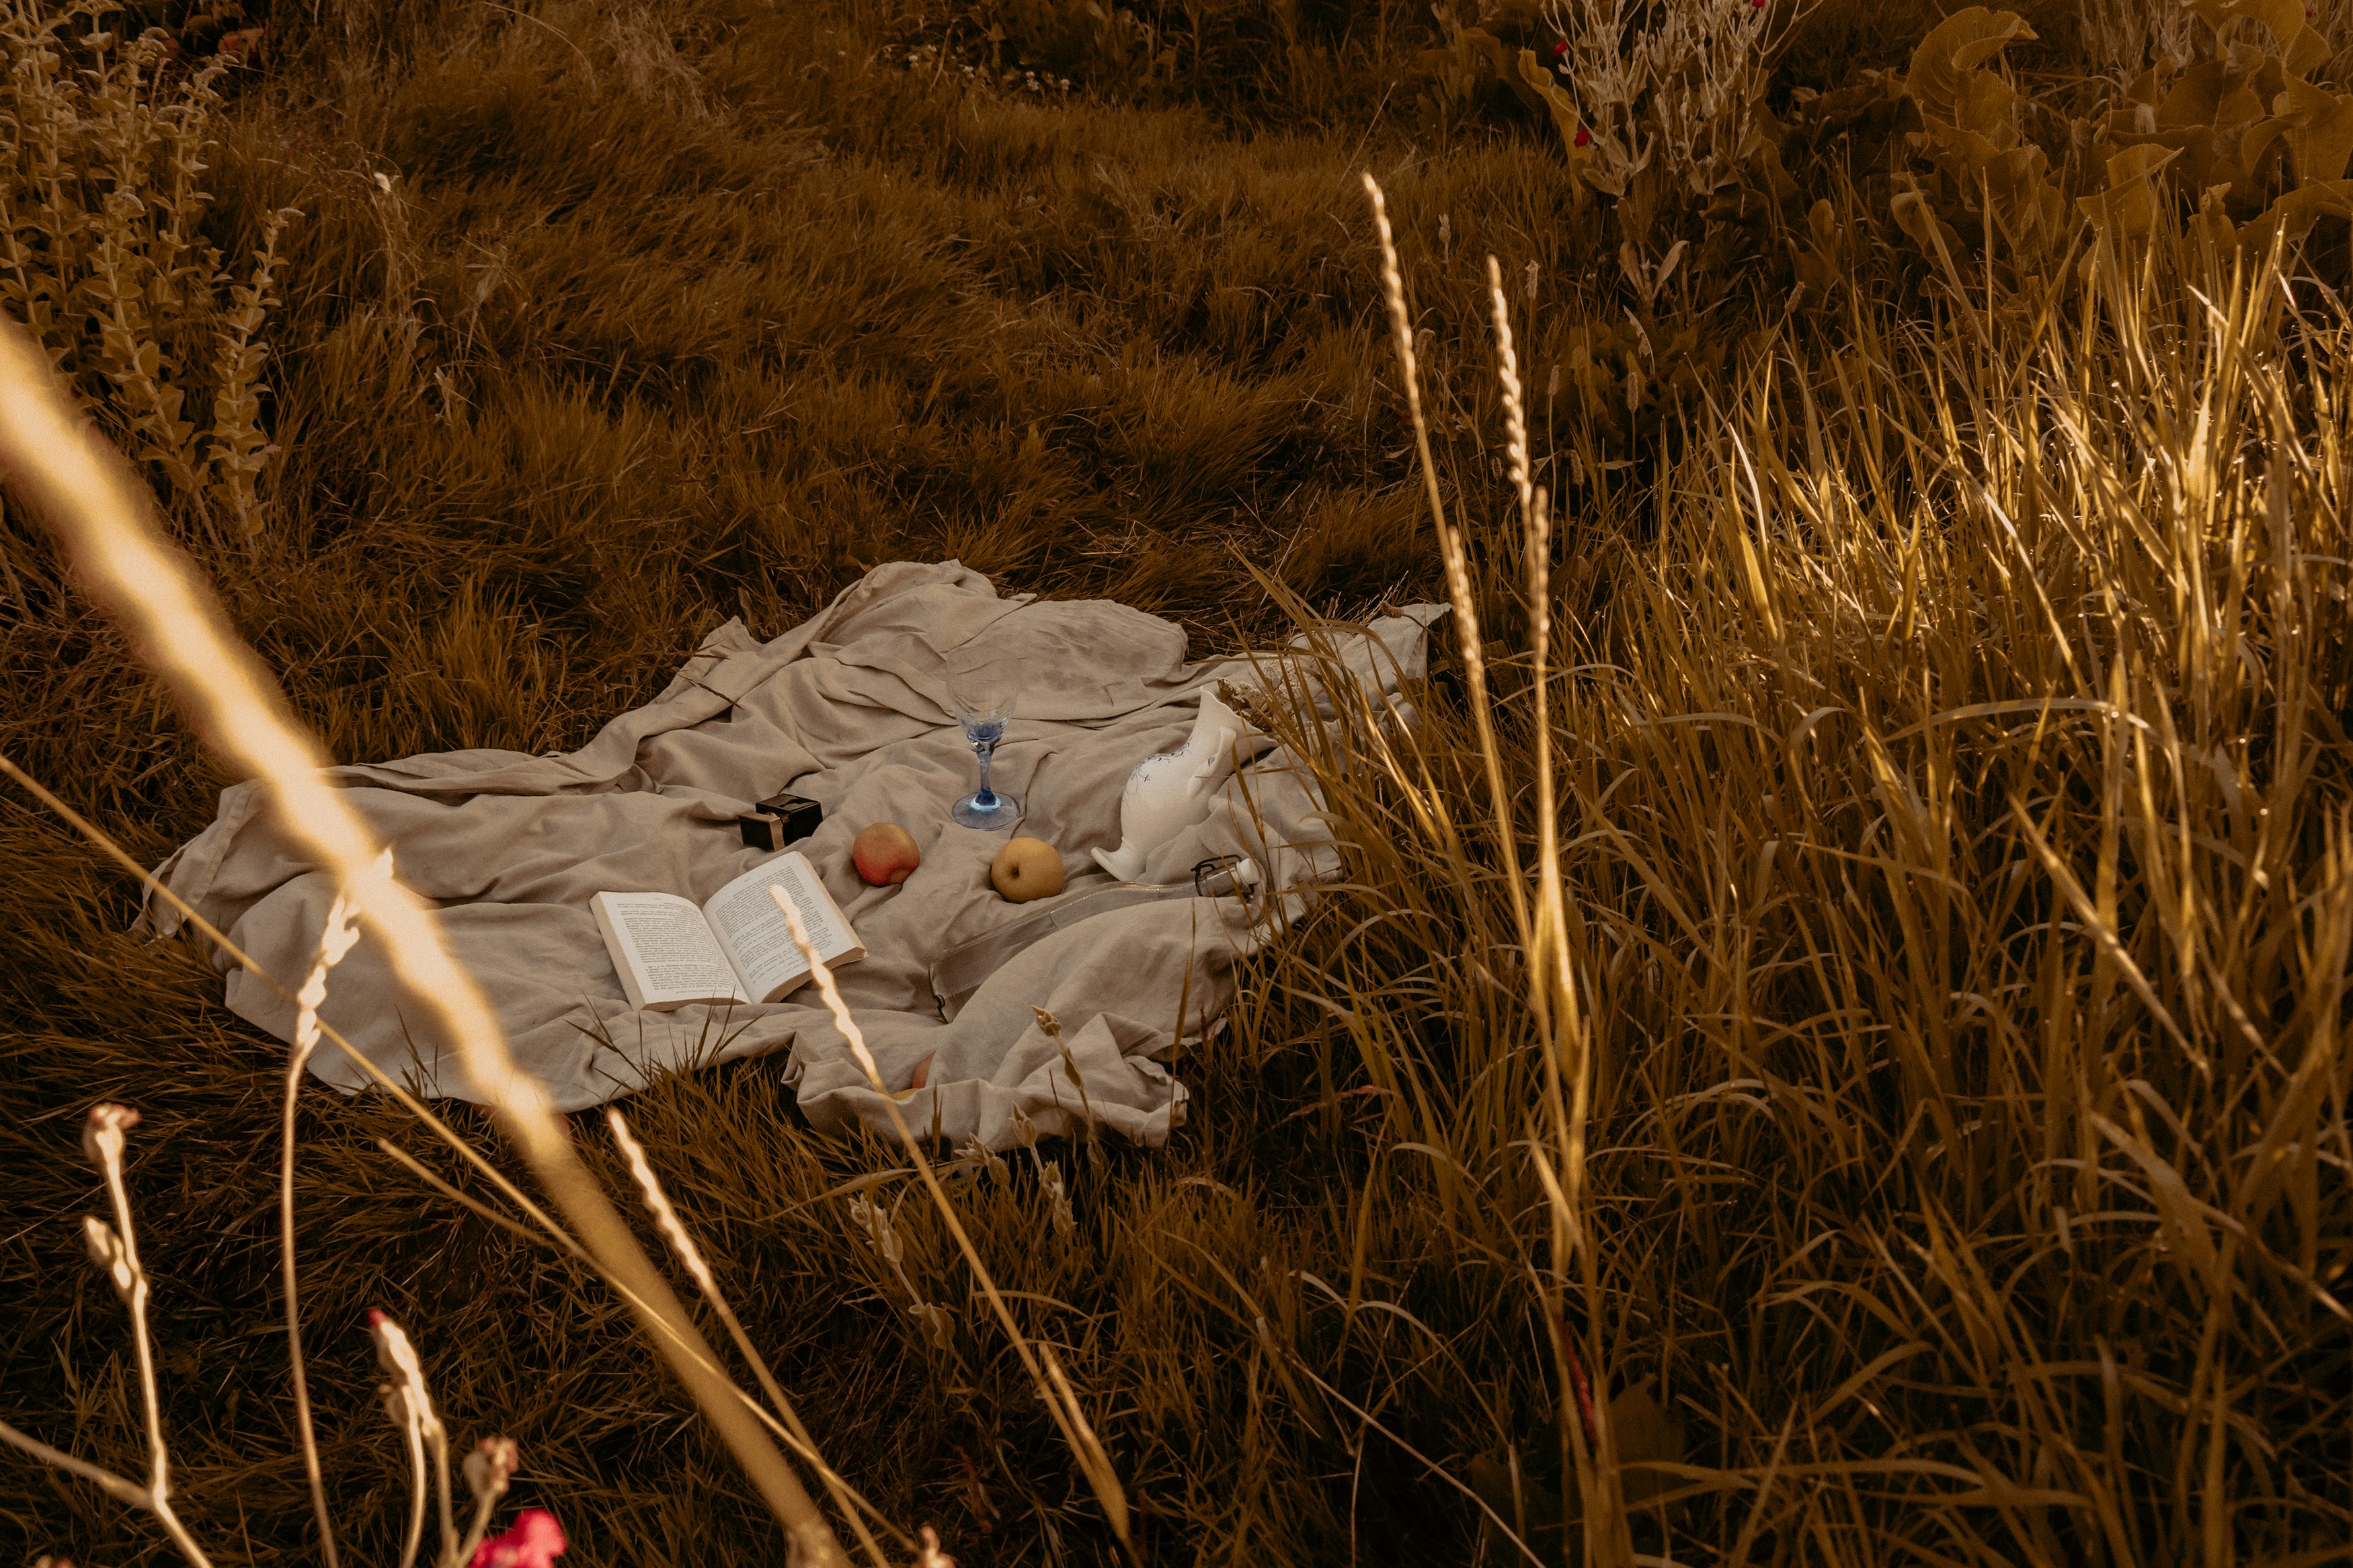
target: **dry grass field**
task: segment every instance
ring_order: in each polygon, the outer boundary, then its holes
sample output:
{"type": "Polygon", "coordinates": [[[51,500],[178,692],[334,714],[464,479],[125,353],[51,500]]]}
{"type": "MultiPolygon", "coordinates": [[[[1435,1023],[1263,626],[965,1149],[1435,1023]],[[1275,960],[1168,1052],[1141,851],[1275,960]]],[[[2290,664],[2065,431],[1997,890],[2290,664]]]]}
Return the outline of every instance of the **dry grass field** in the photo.
{"type": "MultiPolygon", "coordinates": [[[[666,1079],[628,1102],[631,1125],[826,1458],[902,1531],[932,1524],[960,1563],[2312,1564],[2353,1558],[2353,1068],[2344,1046],[2353,919],[2353,350],[2341,5],[2282,43],[2254,4],[2204,0],[2225,27],[2124,5],[2040,4],[1924,48],[1952,5],[1641,0],[1580,28],[1531,7],[1367,1],[288,0],[234,17],[176,0],[119,11],[0,0],[8,55],[5,294],[154,486],[165,521],[335,757],[577,745],[731,615],[776,636],[880,561],[956,557],[1013,588],[1126,600],[1181,622],[1202,656],[1460,586],[1479,633],[1440,625],[1420,730],[1320,755],[1350,880],[1250,970],[1228,1029],[1178,1059],[1196,1112],[1166,1151],[1039,1149],[958,1185],[956,1210],[1023,1326],[1065,1364],[1129,1511],[1124,1547],[892,1144],[815,1139],[765,1060],[666,1079]],[[1394,221],[1443,527],[1430,515],[1363,174],[1394,221]],[[1620,90],[1571,70],[1675,26],[1686,65],[1620,90]],[[1492,330],[1489,256],[1514,323],[1527,450],[1515,455],[1492,330]],[[144,100],[121,83],[147,23],[188,40],[144,100]],[[248,61],[188,100],[194,57],[227,37],[248,61]],[[885,1208],[904,1258],[881,1257],[851,1199],[885,1208]],[[945,1346],[907,1310],[909,1283],[955,1317],[945,1346]],[[1511,72],[1524,45],[1575,113],[1511,72]],[[2211,67],[2142,74],[2177,46],[2211,67]]],[[[137,1107],[131,1170],[182,1514],[219,1563],[320,1561],[290,1404],[278,1268],[280,1045],[227,1014],[203,953],[129,935],[138,886],[13,784],[0,803],[0,1420],[130,1475],[144,1463],[132,1342],[78,1227],[105,1199],[76,1142],[93,1101],[137,1107]]],[[[575,1563],[672,1568],[783,1560],[784,1535],[604,1281],[514,1225],[507,1204],[385,1098],[305,1091],[297,1184],[311,1394],[344,1562],[397,1563],[410,1487],[364,1321],[377,1307],[408,1326],[456,1441],[503,1432],[523,1454],[511,1501],[555,1512],[575,1563]]],[[[152,864],[206,825],[227,782],[15,497],[0,524],[0,751],[152,864]]],[[[174,1556],[144,1516],[0,1449],[0,1551],[113,1567],[174,1556]]],[[[581,1154],[617,1194],[631,1188],[605,1122],[576,1119],[581,1154]]],[[[489,1114],[450,1106],[450,1121],[519,1172],[489,1114]]]]}

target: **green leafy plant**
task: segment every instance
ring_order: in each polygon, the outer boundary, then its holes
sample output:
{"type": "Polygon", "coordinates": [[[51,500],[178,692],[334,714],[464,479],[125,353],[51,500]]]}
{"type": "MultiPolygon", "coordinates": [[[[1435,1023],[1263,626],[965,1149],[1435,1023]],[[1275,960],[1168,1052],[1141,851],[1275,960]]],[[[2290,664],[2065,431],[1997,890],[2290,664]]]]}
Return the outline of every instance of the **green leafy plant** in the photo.
{"type": "Polygon", "coordinates": [[[1415,62],[1417,85],[1424,109],[1445,118],[1492,111],[1510,101],[1528,109],[1540,109],[1550,76],[1540,69],[1533,81],[1524,73],[1520,58],[1525,52],[1531,60],[1543,34],[1541,8],[1536,0],[1482,0],[1468,16],[1451,0],[1436,0],[1430,9],[1440,33],[1437,46],[1420,52],[1415,62]]]}
{"type": "Polygon", "coordinates": [[[1980,257],[2019,284],[2091,237],[2116,244],[2142,239],[2160,222],[2189,221],[2204,242],[2226,248],[2301,239],[2319,218],[2353,215],[2353,184],[2343,177],[2353,153],[2353,100],[2309,79],[2330,50],[2296,0],[2196,0],[2184,10],[2198,20],[2211,53],[2190,64],[2163,58],[2126,85],[2101,113],[2073,117],[2034,101],[2000,66],[2005,48],[2037,36],[2019,14],[1972,5],[1948,17],[1921,42],[1904,78],[1873,82],[1873,91],[1900,95],[1918,116],[1919,129],[1906,134],[1887,205],[1891,218],[1916,248],[1951,269],[1961,258],[1980,257]],[[2089,148],[2092,163],[2078,192],[2035,132],[2047,141],[2089,148]]]}
{"type": "Polygon", "coordinates": [[[1971,5],[1937,26],[1915,51],[1903,89],[1918,111],[1922,128],[1908,140],[1930,168],[1926,175],[1908,174],[1889,205],[1898,227],[1930,253],[1960,254],[1962,239],[1951,217],[1977,216],[2000,233],[2010,255],[2023,263],[2039,264],[2065,245],[2074,227],[2067,202],[2051,178],[2048,154],[2025,133],[2030,101],[1990,63],[2011,40],[2036,36],[2018,14],[1971,5]]]}

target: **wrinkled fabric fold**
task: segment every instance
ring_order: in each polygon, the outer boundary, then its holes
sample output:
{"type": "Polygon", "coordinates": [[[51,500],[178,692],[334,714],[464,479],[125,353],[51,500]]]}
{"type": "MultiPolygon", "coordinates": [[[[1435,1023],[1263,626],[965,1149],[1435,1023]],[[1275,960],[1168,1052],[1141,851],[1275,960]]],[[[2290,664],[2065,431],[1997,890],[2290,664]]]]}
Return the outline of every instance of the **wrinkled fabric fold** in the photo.
{"type": "MultiPolygon", "coordinates": [[[[1092,918],[1026,950],[983,984],[950,1024],[937,1016],[926,973],[938,953],[1028,912],[994,894],[987,868],[1009,832],[974,832],[948,820],[949,804],[974,785],[975,762],[944,701],[945,656],[966,647],[1020,661],[1029,675],[994,768],[1027,812],[1013,830],[1053,844],[1066,867],[1066,900],[1111,885],[1087,851],[1117,845],[1120,788],[1138,760],[1182,742],[1204,689],[1221,680],[1275,698],[1282,655],[1188,665],[1181,627],[1115,602],[999,597],[986,578],[955,563],[879,566],[802,626],[763,644],[735,620],[717,628],[660,693],[565,755],[470,749],[331,771],[393,853],[397,876],[439,905],[448,939],[494,1005],[518,1059],[565,1110],[585,1109],[640,1087],[652,1073],[781,1050],[802,1110],[818,1129],[888,1124],[885,1109],[810,985],[774,1005],[641,1013],[628,1007],[587,905],[599,890],[660,890],[700,900],[767,857],[741,844],[734,816],[786,789],[820,803],[826,820],[800,845],[870,950],[837,979],[902,1112],[918,1130],[1005,1148],[1022,1117],[1049,1135],[1094,1125],[1155,1145],[1183,1120],[1186,1092],[1164,1063],[1216,1016],[1230,995],[1232,966],[1336,864],[1312,778],[1264,735],[1250,738],[1244,766],[1192,825],[1152,855],[1145,879],[1176,883],[1211,855],[1249,854],[1282,880],[1257,921],[1232,901],[1179,898],[1092,918]],[[879,820],[897,821],[917,838],[923,862],[900,888],[868,889],[849,865],[849,839],[879,820]],[[1059,1040],[1039,1031],[1033,1006],[1061,1022],[1059,1040]]],[[[163,864],[161,879],[281,980],[305,973],[334,889],[277,830],[258,784],[225,790],[216,821],[163,864]]],[[[376,1065],[428,1094],[480,1099],[456,1059],[419,1032],[374,942],[364,938],[335,971],[322,1015],[376,1065]]],[[[1343,658],[1370,700],[1396,705],[1398,682],[1420,676],[1432,606],[1416,605],[1345,637],[1343,658]]],[[[229,1008],[283,1039],[292,1032],[292,1007],[218,954],[229,1008]]],[[[349,1092],[369,1081],[360,1067],[329,1047],[311,1058],[315,1075],[349,1092]]],[[[160,902],[142,921],[166,936],[180,921],[160,902]]]]}

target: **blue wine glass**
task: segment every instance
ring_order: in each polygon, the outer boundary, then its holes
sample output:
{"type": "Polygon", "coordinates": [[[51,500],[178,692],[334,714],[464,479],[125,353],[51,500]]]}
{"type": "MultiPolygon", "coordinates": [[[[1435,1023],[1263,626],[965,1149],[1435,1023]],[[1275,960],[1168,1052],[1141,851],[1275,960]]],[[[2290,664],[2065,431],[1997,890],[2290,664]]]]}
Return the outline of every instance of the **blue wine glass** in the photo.
{"type": "Polygon", "coordinates": [[[1006,731],[1020,677],[1019,666],[1012,660],[952,662],[947,675],[952,709],[979,763],[979,789],[953,805],[951,816],[960,826],[985,830],[1008,826],[1019,819],[1023,807],[1017,798],[991,788],[990,776],[993,751],[1006,731]]]}

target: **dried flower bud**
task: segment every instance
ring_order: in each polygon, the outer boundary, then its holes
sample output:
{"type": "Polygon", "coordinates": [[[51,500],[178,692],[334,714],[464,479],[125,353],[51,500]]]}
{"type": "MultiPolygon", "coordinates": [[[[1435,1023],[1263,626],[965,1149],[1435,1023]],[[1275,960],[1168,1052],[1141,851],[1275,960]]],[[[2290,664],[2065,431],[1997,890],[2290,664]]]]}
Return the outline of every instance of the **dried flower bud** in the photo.
{"type": "Polygon", "coordinates": [[[1023,1108],[1017,1104],[1010,1110],[1009,1121],[1016,1140],[1021,1146],[1034,1150],[1039,1140],[1038,1130],[1023,1108]]]}
{"type": "Polygon", "coordinates": [[[920,1300],[910,1307],[910,1313],[923,1324],[929,1337],[939,1349],[949,1352],[954,1349],[954,1321],[944,1308],[935,1303],[920,1300]]]}
{"type": "MultiPolygon", "coordinates": [[[[934,1528],[925,1524],[920,1530],[921,1548],[911,1568],[957,1568],[955,1560],[941,1550],[940,1539],[934,1528]]],[[[70,1568],[69,1563],[62,1568],[70,1568]]]]}
{"type": "Polygon", "coordinates": [[[881,1207],[861,1195],[851,1200],[850,1214],[853,1221],[865,1230],[884,1259],[894,1266],[902,1262],[903,1255],[902,1245],[887,1215],[881,1207]]]}
{"type": "Polygon", "coordinates": [[[105,1221],[95,1216],[85,1216],[83,1223],[86,1245],[93,1262],[103,1269],[111,1269],[120,1256],[120,1246],[111,1226],[105,1221]]]}
{"type": "Polygon", "coordinates": [[[366,1315],[369,1333],[375,1344],[380,1367],[387,1373],[397,1375],[415,1363],[414,1352],[404,1332],[394,1320],[379,1309],[370,1308],[366,1315]]]}
{"type": "Polygon", "coordinates": [[[1060,1038],[1062,1027],[1055,1016],[1044,1009],[1032,1005],[1032,1012],[1040,1033],[1050,1039],[1060,1038]]]}
{"type": "Polygon", "coordinates": [[[105,1272],[117,1293],[127,1297],[133,1285],[133,1277],[121,1240],[108,1222],[94,1216],[86,1216],[83,1222],[85,1242],[92,1260],[105,1272]]]}
{"type": "Polygon", "coordinates": [[[511,1437],[496,1436],[482,1438],[473,1452],[465,1457],[460,1468],[472,1496],[480,1503],[492,1503],[507,1491],[510,1480],[519,1468],[519,1448],[511,1437]]]}
{"type": "Polygon", "coordinates": [[[1001,1181],[1008,1176],[1009,1169],[1005,1160],[980,1142],[976,1134],[968,1136],[960,1158],[976,1172],[983,1172],[1001,1181]]]}
{"type": "Polygon", "coordinates": [[[1075,1233],[1075,1216],[1068,1198],[1060,1166],[1050,1163],[1043,1165],[1040,1173],[1041,1183],[1050,1199],[1051,1222],[1058,1235],[1066,1240],[1075,1233]]]}
{"type": "Polygon", "coordinates": [[[91,1107],[87,1114],[82,1142],[85,1156],[102,1170],[121,1158],[126,1131],[139,1122],[141,1114],[132,1108],[111,1102],[101,1102],[91,1107]]]}
{"type": "Polygon", "coordinates": [[[367,1315],[370,1333],[375,1345],[379,1364],[391,1380],[378,1391],[385,1397],[387,1410],[396,1424],[412,1419],[429,1433],[439,1427],[427,1390],[420,1359],[400,1326],[381,1310],[370,1309],[367,1315]]]}

